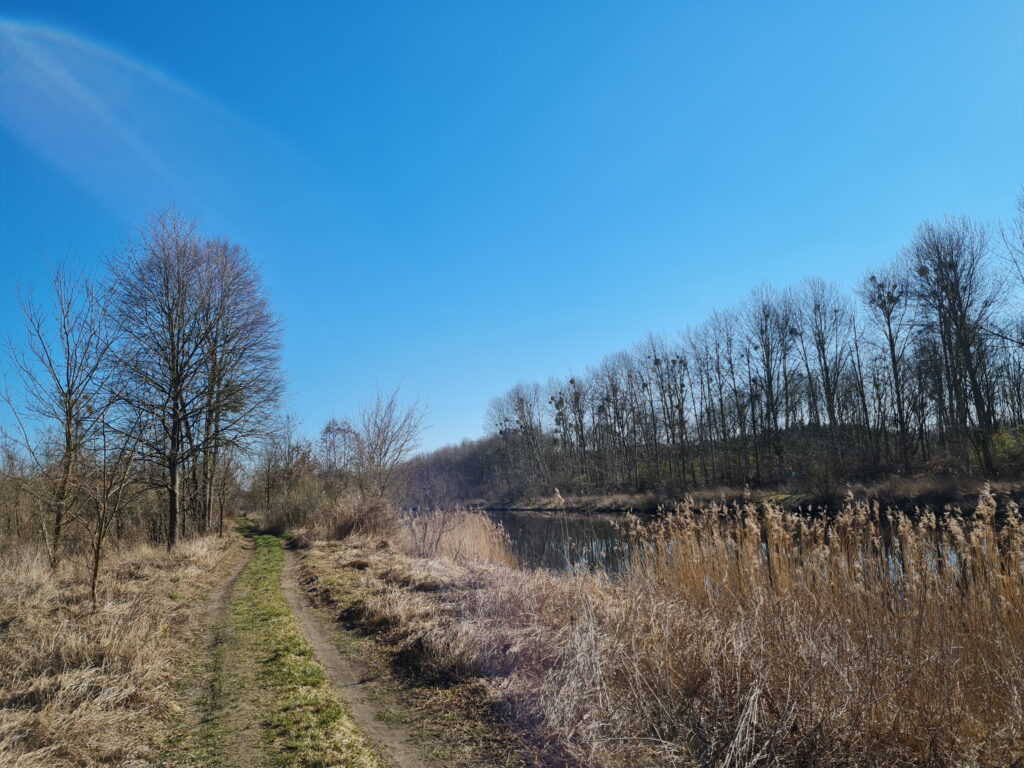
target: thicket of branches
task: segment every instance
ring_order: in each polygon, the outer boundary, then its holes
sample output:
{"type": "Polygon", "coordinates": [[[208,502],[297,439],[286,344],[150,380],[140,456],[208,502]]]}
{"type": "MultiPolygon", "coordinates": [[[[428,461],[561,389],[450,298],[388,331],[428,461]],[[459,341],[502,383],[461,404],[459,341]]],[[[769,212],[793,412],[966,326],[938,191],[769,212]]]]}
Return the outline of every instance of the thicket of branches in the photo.
{"type": "Polygon", "coordinates": [[[283,386],[278,359],[279,335],[257,268],[244,249],[227,241],[200,236],[195,224],[170,211],[154,217],[128,246],[107,261],[105,275],[94,281],[60,267],[53,276],[53,294],[45,308],[28,296],[22,300],[26,334],[8,344],[10,367],[22,384],[17,395],[6,395],[13,426],[6,430],[0,473],[0,531],[5,542],[35,538],[44,542],[53,566],[67,553],[91,552],[94,574],[108,535],[144,537],[172,548],[182,536],[207,532],[223,525],[225,506],[236,491],[238,457],[260,434],[265,421],[276,407],[283,386]]]}
{"type": "Polygon", "coordinates": [[[767,487],[785,484],[825,497],[834,496],[844,482],[926,472],[996,477],[1021,475],[1024,466],[1024,194],[1015,220],[1008,226],[989,228],[964,217],[922,223],[907,247],[887,267],[868,273],[852,295],[816,277],[782,291],[762,284],[738,307],[715,313],[706,321],[672,339],[650,336],[631,350],[615,354],[583,373],[541,384],[521,383],[490,403],[486,439],[445,448],[415,462],[417,499],[519,499],[560,489],[572,493],[684,492],[704,486],[767,487]]]}
{"type": "Polygon", "coordinates": [[[316,441],[298,435],[291,420],[285,419],[264,442],[253,464],[250,485],[253,508],[260,514],[266,527],[273,530],[304,529],[323,535],[339,538],[359,526],[384,528],[395,522],[394,510],[405,493],[409,461],[422,433],[425,410],[418,402],[402,403],[399,388],[389,392],[380,391],[351,418],[328,420],[316,441]]]}

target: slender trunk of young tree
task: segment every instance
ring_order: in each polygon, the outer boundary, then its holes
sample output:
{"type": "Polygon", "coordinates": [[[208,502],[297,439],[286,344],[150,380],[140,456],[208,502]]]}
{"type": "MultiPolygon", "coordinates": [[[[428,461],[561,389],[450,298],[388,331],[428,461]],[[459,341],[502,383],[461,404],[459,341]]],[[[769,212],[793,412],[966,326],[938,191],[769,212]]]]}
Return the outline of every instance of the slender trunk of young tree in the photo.
{"type": "Polygon", "coordinates": [[[97,535],[93,543],[92,564],[90,580],[90,591],[92,608],[95,610],[97,602],[97,587],[101,561],[102,549],[102,539],[101,535],[97,535]]]}
{"type": "Polygon", "coordinates": [[[178,536],[179,508],[179,478],[178,467],[176,463],[171,462],[168,466],[168,508],[167,531],[167,548],[168,552],[172,551],[177,542],[178,536]]]}

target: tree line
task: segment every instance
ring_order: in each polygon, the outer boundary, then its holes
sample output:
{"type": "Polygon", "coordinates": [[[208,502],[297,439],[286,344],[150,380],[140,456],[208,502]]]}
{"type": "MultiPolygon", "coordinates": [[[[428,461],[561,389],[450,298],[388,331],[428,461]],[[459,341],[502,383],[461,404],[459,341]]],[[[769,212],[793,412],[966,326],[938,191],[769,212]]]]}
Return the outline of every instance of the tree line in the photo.
{"type": "Polygon", "coordinates": [[[87,541],[98,569],[103,542],[111,531],[143,535],[172,549],[181,537],[222,528],[225,505],[238,487],[241,455],[262,435],[263,425],[276,408],[284,387],[279,362],[279,333],[258,268],[244,248],[225,239],[201,236],[196,224],[169,210],[154,217],[128,245],[105,261],[103,275],[93,280],[62,265],[53,275],[51,299],[44,308],[30,296],[21,297],[26,333],[8,343],[8,365],[21,384],[18,394],[6,393],[11,426],[5,429],[2,463],[2,533],[6,541],[33,535],[44,542],[52,565],[87,541]]]}
{"type": "Polygon", "coordinates": [[[869,272],[851,293],[815,276],[782,291],[768,284],[757,286],[739,306],[718,312],[672,339],[650,335],[630,350],[613,354],[583,373],[540,383],[520,383],[490,403],[486,419],[487,437],[422,456],[414,464],[418,500],[472,498],[513,500],[560,490],[583,494],[654,491],[685,492],[699,488],[796,486],[823,497],[833,496],[841,483],[895,474],[952,473],[994,478],[1024,473],[1024,193],[1012,223],[989,228],[964,216],[922,223],[907,246],[888,266],[869,272]]]}

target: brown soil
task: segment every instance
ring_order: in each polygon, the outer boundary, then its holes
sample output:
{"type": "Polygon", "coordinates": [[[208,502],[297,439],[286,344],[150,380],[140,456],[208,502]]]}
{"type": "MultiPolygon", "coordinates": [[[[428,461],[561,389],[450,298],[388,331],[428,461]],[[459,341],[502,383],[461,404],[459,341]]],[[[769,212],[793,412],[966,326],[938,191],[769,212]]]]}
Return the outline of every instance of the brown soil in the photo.
{"type": "MultiPolygon", "coordinates": [[[[380,728],[381,722],[402,726],[404,744],[413,743],[426,765],[442,765],[446,768],[522,768],[527,762],[525,745],[512,731],[497,710],[495,693],[484,680],[439,678],[409,662],[410,649],[394,645],[384,636],[367,627],[351,621],[348,610],[338,602],[360,601],[361,588],[349,580],[325,590],[315,572],[300,553],[288,551],[286,565],[293,608],[299,616],[308,615],[332,653],[340,657],[341,667],[347,669],[338,693],[356,708],[355,696],[362,698],[364,704],[356,713],[363,723],[369,716],[380,728]]],[[[368,726],[367,731],[372,738],[381,738],[368,726]]]]}
{"type": "Polygon", "coordinates": [[[310,604],[299,585],[296,573],[297,557],[293,552],[287,550],[283,587],[289,605],[297,616],[309,642],[314,649],[318,660],[330,679],[339,698],[348,705],[360,727],[382,750],[386,758],[400,768],[435,768],[441,764],[426,758],[415,734],[415,729],[406,723],[398,722],[388,714],[395,711],[391,697],[377,674],[367,666],[343,655],[331,637],[331,629],[324,618],[310,604]]]}

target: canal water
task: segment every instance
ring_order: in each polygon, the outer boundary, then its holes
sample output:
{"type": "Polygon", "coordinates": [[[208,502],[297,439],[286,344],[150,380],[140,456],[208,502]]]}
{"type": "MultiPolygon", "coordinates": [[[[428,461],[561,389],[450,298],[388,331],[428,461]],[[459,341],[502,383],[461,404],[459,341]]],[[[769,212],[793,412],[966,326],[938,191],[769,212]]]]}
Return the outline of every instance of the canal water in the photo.
{"type": "MultiPolygon", "coordinates": [[[[640,546],[623,531],[625,518],[600,513],[546,512],[495,510],[487,510],[487,514],[502,526],[522,567],[570,571],[576,569],[591,570],[600,569],[610,573],[619,573],[628,565],[633,547],[640,546]]],[[[879,541],[895,574],[901,567],[896,550],[892,544],[893,533],[887,521],[884,517],[879,523],[879,541]]],[[[936,551],[945,561],[944,565],[956,567],[956,553],[939,547],[940,537],[936,530],[936,551]]]]}
{"type": "Polygon", "coordinates": [[[623,525],[624,519],[602,514],[588,513],[487,510],[487,514],[503,527],[522,566],[566,571],[581,568],[587,570],[602,569],[616,573],[628,562],[630,545],[629,538],[616,524],[623,525]]]}

